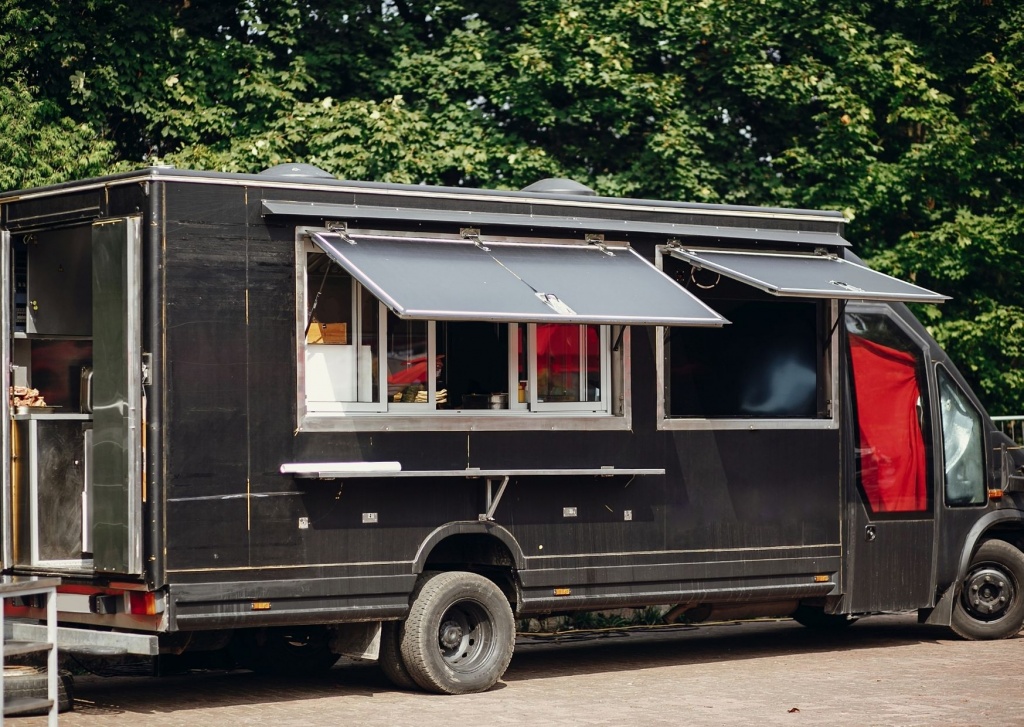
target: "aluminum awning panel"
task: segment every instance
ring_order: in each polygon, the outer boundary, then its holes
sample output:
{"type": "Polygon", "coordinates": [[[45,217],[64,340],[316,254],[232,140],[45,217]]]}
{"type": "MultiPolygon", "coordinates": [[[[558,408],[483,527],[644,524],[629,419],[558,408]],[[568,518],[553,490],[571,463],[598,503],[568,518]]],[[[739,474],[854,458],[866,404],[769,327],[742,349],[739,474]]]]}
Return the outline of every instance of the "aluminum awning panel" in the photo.
{"type": "Polygon", "coordinates": [[[870,269],[863,265],[831,255],[676,249],[669,249],[671,256],[697,267],[721,274],[778,296],[909,302],[941,303],[949,297],[870,269]]]}
{"type": "Polygon", "coordinates": [[[582,243],[548,244],[496,242],[478,242],[437,237],[415,237],[329,232],[310,233],[313,242],[384,302],[395,314],[404,319],[505,321],[647,325],[722,326],[726,320],[626,246],[603,247],[582,243]]]}

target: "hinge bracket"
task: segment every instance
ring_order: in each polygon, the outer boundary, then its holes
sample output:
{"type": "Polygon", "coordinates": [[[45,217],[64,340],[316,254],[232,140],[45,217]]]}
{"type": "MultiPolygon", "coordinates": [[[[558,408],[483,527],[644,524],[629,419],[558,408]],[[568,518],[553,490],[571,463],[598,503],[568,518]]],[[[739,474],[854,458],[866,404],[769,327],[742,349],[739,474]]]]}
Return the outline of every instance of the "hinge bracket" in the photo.
{"type": "Polygon", "coordinates": [[[346,242],[351,245],[355,245],[358,243],[348,235],[347,223],[343,221],[328,220],[324,222],[326,227],[330,232],[337,234],[346,242]]]}
{"type": "Polygon", "coordinates": [[[472,242],[483,251],[489,252],[490,248],[485,245],[480,238],[480,230],[476,228],[460,228],[460,234],[463,238],[472,242]]]}
{"type": "Polygon", "coordinates": [[[152,355],[148,352],[142,353],[141,368],[141,382],[144,387],[152,384],[152,355]]]}
{"type": "Polygon", "coordinates": [[[605,237],[603,234],[595,233],[591,233],[585,235],[585,240],[588,245],[592,245],[600,250],[605,254],[609,256],[615,256],[615,253],[606,246],[605,241],[605,237]]]}

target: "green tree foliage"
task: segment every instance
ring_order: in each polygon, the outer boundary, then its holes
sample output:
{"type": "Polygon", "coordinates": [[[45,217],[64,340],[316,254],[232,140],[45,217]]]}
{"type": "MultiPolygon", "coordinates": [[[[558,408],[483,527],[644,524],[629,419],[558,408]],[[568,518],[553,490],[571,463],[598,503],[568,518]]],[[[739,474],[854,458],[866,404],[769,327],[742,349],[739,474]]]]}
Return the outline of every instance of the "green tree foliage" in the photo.
{"type": "Polygon", "coordinates": [[[0,186],[7,188],[50,182],[136,166],[158,158],[185,167],[251,172],[291,159],[313,163],[345,178],[514,189],[553,174],[579,179],[605,195],[837,209],[849,217],[847,236],[872,265],[955,296],[948,304],[918,311],[994,411],[1024,411],[1024,149],[1024,8],[1014,0],[759,0],[519,0],[515,2],[388,0],[369,2],[298,0],[80,0],[0,0],[0,186]]]}
{"type": "Polygon", "coordinates": [[[69,179],[93,176],[106,172],[114,161],[115,145],[87,122],[74,119],[63,111],[64,99],[47,97],[29,84],[27,68],[37,47],[33,39],[25,31],[30,25],[30,10],[14,0],[3,0],[0,4],[0,124],[0,189],[14,189],[60,182],[69,179]]]}

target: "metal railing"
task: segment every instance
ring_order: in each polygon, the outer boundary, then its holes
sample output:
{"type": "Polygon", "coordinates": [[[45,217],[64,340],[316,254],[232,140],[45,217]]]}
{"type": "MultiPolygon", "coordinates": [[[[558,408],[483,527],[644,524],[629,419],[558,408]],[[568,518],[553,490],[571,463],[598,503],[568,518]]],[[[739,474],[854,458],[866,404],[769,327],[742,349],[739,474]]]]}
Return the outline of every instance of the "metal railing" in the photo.
{"type": "Polygon", "coordinates": [[[1019,444],[1024,445],[1024,414],[1019,415],[999,416],[991,417],[992,421],[1009,437],[1019,444]]]}

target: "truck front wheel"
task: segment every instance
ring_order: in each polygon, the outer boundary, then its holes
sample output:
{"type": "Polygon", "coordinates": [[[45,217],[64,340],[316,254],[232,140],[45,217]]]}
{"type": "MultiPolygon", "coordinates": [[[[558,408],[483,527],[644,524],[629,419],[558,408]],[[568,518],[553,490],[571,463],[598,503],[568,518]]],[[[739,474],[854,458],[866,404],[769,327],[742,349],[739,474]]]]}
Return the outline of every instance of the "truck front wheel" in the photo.
{"type": "Polygon", "coordinates": [[[972,640],[990,640],[1008,638],[1018,633],[1024,625],[1024,553],[1009,543],[999,540],[988,540],[980,547],[972,560],[967,576],[961,585],[961,592],[953,610],[951,628],[961,637],[972,640]]]}
{"type": "Polygon", "coordinates": [[[510,604],[500,589],[491,581],[479,575],[466,572],[442,572],[425,577],[416,594],[402,632],[401,647],[402,660],[411,678],[423,689],[437,693],[456,694],[479,692],[492,687],[504,673],[510,661],[514,647],[515,623],[510,604]]]}

